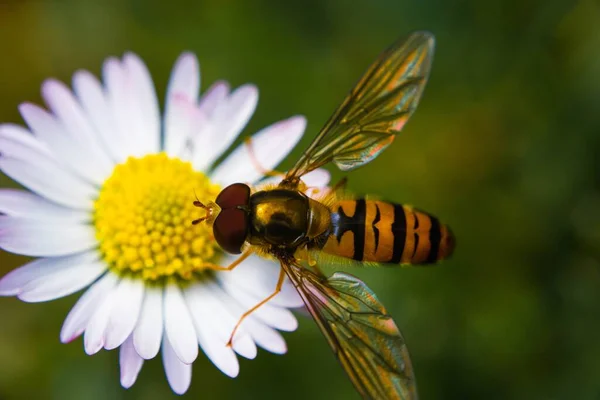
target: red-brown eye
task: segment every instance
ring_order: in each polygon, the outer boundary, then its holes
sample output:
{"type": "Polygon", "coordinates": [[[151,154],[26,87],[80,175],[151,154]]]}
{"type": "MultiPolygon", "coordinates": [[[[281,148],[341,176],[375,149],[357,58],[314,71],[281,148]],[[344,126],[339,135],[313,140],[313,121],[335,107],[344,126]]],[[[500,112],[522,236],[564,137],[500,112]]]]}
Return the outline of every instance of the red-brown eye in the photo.
{"type": "Polygon", "coordinates": [[[217,197],[215,201],[219,206],[223,209],[233,208],[239,206],[245,205],[249,204],[250,190],[249,186],[242,183],[235,183],[223,189],[217,197]]]}
{"type": "Polygon", "coordinates": [[[213,229],[214,237],[221,248],[225,251],[232,254],[240,254],[242,245],[243,245],[247,235],[248,227],[248,214],[243,210],[235,208],[229,208],[221,211],[214,222],[213,229]]]}
{"type": "Polygon", "coordinates": [[[214,222],[213,229],[214,237],[221,248],[225,251],[232,254],[240,254],[242,246],[247,236],[249,219],[247,210],[238,208],[248,206],[250,195],[250,187],[241,183],[235,183],[223,189],[215,201],[222,209],[214,222]]]}

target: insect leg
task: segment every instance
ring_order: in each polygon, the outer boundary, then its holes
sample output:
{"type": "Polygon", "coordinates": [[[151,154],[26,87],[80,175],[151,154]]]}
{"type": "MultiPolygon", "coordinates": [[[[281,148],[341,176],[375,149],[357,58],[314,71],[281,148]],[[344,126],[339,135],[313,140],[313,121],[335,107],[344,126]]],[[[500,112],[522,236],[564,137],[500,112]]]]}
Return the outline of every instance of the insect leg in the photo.
{"type": "Polygon", "coordinates": [[[227,344],[228,347],[231,347],[234,336],[237,330],[245,318],[250,315],[255,311],[274,297],[281,291],[285,276],[284,268],[280,268],[278,280],[274,292],[247,311],[241,316],[234,328],[227,344]]]}
{"type": "Polygon", "coordinates": [[[240,256],[228,266],[225,267],[214,264],[208,264],[204,265],[205,268],[214,270],[223,271],[230,271],[234,269],[249,256],[254,252],[251,250],[247,250],[240,256]]]}
{"type": "Polygon", "coordinates": [[[264,168],[260,163],[256,156],[252,142],[252,138],[248,136],[244,141],[245,146],[247,146],[250,159],[254,167],[261,173],[266,176],[281,176],[281,177],[285,176],[285,173],[273,170],[268,170],[264,168]]]}

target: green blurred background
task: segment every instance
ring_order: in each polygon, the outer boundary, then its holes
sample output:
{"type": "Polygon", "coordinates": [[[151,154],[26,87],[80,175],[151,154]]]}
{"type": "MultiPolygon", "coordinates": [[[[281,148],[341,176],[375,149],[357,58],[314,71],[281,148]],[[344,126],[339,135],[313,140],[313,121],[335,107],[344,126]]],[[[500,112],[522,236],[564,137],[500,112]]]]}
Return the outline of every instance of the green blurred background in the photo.
{"type": "MultiPolygon", "coordinates": [[[[104,58],[132,49],[143,57],[153,74],[161,99],[173,62],[183,49],[196,52],[201,62],[203,87],[222,77],[236,85],[252,81],[261,89],[261,101],[246,133],[298,112],[309,117],[308,133],[301,144],[305,147],[372,60],[396,38],[418,28],[430,30],[438,37],[433,72],[418,111],[394,145],[371,164],[350,174],[350,190],[419,206],[451,225],[459,242],[454,259],[434,268],[352,270],[376,291],[401,328],[409,345],[422,399],[600,399],[600,181],[600,6],[597,1],[521,0],[491,1],[474,0],[368,1],[170,1],[66,0],[53,2],[0,0],[0,121],[21,123],[16,106],[25,100],[40,102],[39,87],[44,78],[52,76],[68,82],[75,69],[86,68],[98,74],[104,58]]],[[[134,388],[127,390],[120,388],[117,352],[103,352],[91,358],[84,354],[80,340],[66,346],[58,343],[59,329],[76,296],[33,306],[10,298],[0,299],[0,399],[172,399],[159,359],[146,363],[134,388]]],[[[286,334],[289,354],[277,357],[262,350],[254,361],[241,359],[241,376],[232,380],[223,375],[202,355],[195,364],[189,398],[237,398],[342,399],[358,397],[311,320],[302,317],[298,333],[286,334]]],[[[0,252],[0,275],[23,263],[26,259],[0,252]]],[[[13,183],[1,177],[2,187],[13,183]]]]}

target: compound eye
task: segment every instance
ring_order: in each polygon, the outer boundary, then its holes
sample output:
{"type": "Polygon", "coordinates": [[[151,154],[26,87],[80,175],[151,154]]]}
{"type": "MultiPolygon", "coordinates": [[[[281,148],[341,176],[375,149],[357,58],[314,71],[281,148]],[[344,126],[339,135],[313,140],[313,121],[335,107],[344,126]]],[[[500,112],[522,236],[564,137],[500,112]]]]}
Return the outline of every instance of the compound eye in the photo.
{"type": "Polygon", "coordinates": [[[248,205],[250,196],[250,187],[242,183],[235,183],[228,186],[221,191],[214,202],[219,205],[223,210],[234,207],[248,205]]]}
{"type": "Polygon", "coordinates": [[[213,229],[213,233],[216,240],[220,247],[225,251],[232,254],[240,254],[242,246],[246,240],[248,229],[248,214],[243,210],[235,208],[228,208],[221,211],[214,222],[213,229]]]}

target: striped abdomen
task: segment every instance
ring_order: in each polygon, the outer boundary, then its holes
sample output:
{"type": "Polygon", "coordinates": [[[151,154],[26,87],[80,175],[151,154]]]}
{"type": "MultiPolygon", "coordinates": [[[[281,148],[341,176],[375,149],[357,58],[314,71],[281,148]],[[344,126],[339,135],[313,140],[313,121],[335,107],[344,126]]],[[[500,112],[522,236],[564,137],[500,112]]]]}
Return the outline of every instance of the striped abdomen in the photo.
{"type": "Polygon", "coordinates": [[[439,223],[437,218],[426,213],[403,205],[373,200],[358,199],[338,201],[332,208],[331,220],[333,229],[322,251],[327,253],[353,259],[357,261],[402,264],[428,264],[447,258],[452,254],[454,247],[454,238],[448,227],[439,223]]]}

